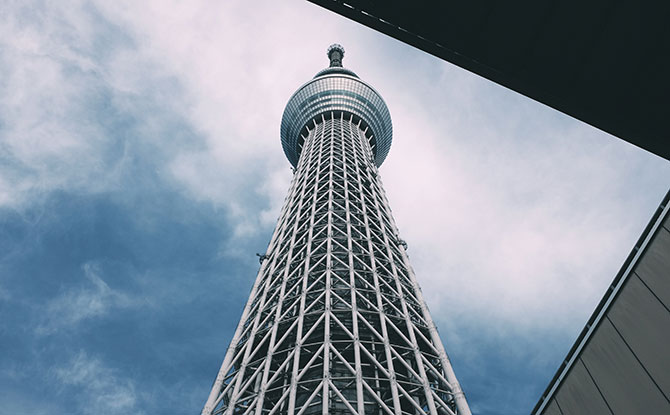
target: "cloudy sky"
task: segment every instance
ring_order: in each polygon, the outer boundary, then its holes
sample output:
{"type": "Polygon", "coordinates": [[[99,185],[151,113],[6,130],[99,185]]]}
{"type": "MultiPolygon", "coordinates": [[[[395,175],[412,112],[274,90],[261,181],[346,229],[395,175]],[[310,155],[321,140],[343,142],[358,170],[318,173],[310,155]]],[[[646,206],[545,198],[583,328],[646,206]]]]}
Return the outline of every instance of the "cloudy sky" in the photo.
{"type": "Polygon", "coordinates": [[[344,64],[373,85],[387,101],[394,123],[394,142],[381,173],[400,230],[427,301],[472,408],[476,414],[526,414],[531,410],[670,185],[670,163],[483,79],[303,1],[6,1],[0,13],[0,403],[0,414],[196,414],[202,408],[259,267],[255,253],[265,251],[292,175],[279,143],[279,122],[288,97],[327,63],[325,48],[336,41],[346,48],[344,64]]]}

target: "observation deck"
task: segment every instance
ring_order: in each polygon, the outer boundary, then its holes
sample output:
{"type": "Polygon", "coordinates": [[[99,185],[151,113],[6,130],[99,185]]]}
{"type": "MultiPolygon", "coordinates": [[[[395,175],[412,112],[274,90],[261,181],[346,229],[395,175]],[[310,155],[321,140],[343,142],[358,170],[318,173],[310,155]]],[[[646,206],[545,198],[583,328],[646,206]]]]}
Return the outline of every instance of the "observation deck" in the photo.
{"type": "Polygon", "coordinates": [[[329,47],[327,53],[331,66],[318,72],[314,78],[299,88],[289,100],[283,114],[280,133],[283,150],[292,166],[297,166],[304,139],[308,134],[308,130],[323,118],[328,119],[332,116],[352,117],[355,123],[360,121],[360,127],[364,131],[373,151],[376,167],[381,166],[390,149],[392,138],[392,124],[390,114],[384,101],[377,91],[362,80],[352,71],[343,67],[341,62],[345,51],[342,46],[335,44],[329,47]]]}

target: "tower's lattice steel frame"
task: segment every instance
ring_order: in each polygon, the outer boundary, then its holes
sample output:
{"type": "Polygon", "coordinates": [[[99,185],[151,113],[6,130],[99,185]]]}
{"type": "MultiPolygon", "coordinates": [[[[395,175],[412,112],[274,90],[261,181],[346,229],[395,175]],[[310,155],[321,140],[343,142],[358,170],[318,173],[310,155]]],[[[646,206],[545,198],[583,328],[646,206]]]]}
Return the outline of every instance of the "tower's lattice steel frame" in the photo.
{"type": "Polygon", "coordinates": [[[296,168],[291,187],[247,304],[202,414],[308,415],[315,414],[433,414],[471,414],[423,298],[395,224],[377,170],[391,145],[391,121],[385,103],[378,94],[352,72],[340,66],[344,50],[337,44],[327,50],[332,65],[298,90],[288,103],[282,122],[282,142],[288,158],[296,168]]]}

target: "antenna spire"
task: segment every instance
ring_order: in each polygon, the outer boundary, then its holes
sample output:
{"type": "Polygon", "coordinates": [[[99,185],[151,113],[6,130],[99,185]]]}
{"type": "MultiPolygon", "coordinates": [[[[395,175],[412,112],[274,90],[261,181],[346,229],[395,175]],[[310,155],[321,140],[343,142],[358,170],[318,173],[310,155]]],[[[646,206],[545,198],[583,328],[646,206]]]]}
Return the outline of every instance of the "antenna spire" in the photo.
{"type": "Polygon", "coordinates": [[[344,49],[341,45],[337,44],[332,44],[327,50],[327,55],[330,61],[330,67],[342,67],[342,61],[344,54],[344,49]]]}

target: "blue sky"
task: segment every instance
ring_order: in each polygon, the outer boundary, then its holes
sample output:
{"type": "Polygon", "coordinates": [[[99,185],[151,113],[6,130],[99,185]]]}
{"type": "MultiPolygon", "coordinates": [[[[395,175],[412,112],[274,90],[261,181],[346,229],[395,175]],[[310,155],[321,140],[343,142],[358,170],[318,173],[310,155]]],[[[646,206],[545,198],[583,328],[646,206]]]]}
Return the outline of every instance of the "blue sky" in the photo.
{"type": "Polygon", "coordinates": [[[284,105],[293,92],[327,64],[325,48],[336,41],[346,48],[344,63],[372,84],[387,101],[394,124],[394,143],[380,174],[425,297],[475,414],[525,414],[530,411],[670,185],[670,163],[589,126],[304,1],[79,2],[8,1],[0,14],[0,316],[0,414],[198,414],[207,396],[259,267],[255,253],[265,251],[292,176],[279,142],[279,124],[284,105]]]}

